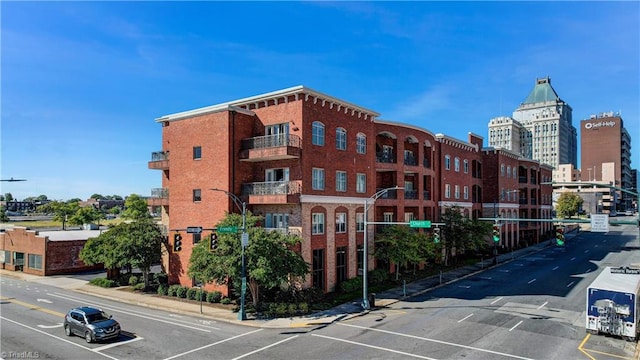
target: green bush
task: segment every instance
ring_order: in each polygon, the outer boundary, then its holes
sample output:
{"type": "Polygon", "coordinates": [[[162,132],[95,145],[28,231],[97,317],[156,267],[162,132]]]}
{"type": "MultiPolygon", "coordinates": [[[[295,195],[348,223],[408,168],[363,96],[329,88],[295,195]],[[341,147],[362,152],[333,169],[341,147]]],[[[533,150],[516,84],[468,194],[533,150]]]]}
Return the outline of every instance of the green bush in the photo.
{"type": "Polygon", "coordinates": [[[158,286],[157,293],[159,295],[166,296],[168,293],[168,286],[165,284],[161,284],[158,286]]]}
{"type": "Polygon", "coordinates": [[[155,279],[158,284],[161,284],[168,285],[168,275],[165,273],[159,273],[155,274],[155,279]]]}
{"type": "Polygon", "coordinates": [[[186,298],[187,294],[188,288],[183,286],[180,286],[176,291],[176,296],[180,298],[186,298]]]}
{"type": "Polygon", "coordinates": [[[222,297],[222,293],[218,291],[211,291],[213,292],[209,292],[207,295],[206,301],[210,303],[218,303],[221,301],[222,297]]]}
{"type": "Polygon", "coordinates": [[[300,303],[298,305],[299,312],[302,314],[308,314],[309,312],[309,307],[308,303],[304,302],[300,303]]]}
{"type": "Polygon", "coordinates": [[[117,283],[113,280],[108,279],[104,278],[95,278],[90,281],[90,284],[106,288],[115,287],[117,283]]]}
{"type": "Polygon", "coordinates": [[[230,298],[226,297],[225,297],[220,300],[221,305],[222,304],[227,305],[232,303],[232,300],[230,298]]]}
{"type": "Polygon", "coordinates": [[[298,312],[298,305],[293,303],[289,304],[288,305],[288,314],[292,316],[297,314],[298,312]]]}
{"type": "Polygon", "coordinates": [[[175,284],[170,286],[169,285],[168,292],[168,296],[177,296],[178,289],[182,287],[181,286],[177,284],[175,284]]]}
{"type": "Polygon", "coordinates": [[[136,276],[130,276],[128,280],[128,284],[131,286],[133,286],[139,283],[139,278],[136,276]]]}
{"type": "Polygon", "coordinates": [[[196,292],[200,289],[196,288],[195,288],[191,287],[193,288],[188,288],[186,292],[186,298],[190,300],[196,300],[196,292]]]}
{"type": "Polygon", "coordinates": [[[143,283],[138,283],[132,286],[134,287],[131,287],[135,290],[144,290],[145,288],[145,284],[143,283]]]}
{"type": "Polygon", "coordinates": [[[340,288],[343,292],[348,293],[356,291],[362,289],[363,285],[362,278],[360,277],[355,277],[357,278],[352,278],[344,281],[340,284],[340,288]]]}
{"type": "Polygon", "coordinates": [[[196,292],[196,300],[201,301],[206,301],[207,299],[208,292],[206,290],[198,289],[196,292]]]}
{"type": "Polygon", "coordinates": [[[380,269],[375,269],[368,273],[369,277],[368,275],[369,282],[370,280],[372,284],[382,284],[386,282],[388,280],[389,274],[386,270],[380,269]]]}

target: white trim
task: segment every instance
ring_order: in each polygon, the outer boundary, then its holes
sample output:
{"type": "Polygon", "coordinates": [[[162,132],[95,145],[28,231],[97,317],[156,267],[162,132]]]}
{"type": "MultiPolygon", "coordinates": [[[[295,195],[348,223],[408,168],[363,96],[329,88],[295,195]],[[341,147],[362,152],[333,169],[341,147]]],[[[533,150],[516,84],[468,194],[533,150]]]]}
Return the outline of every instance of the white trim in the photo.
{"type": "Polygon", "coordinates": [[[364,202],[369,198],[364,197],[360,198],[360,197],[331,196],[314,195],[300,195],[300,203],[312,203],[335,204],[353,204],[360,205],[364,206],[364,202]]]}
{"type": "Polygon", "coordinates": [[[440,208],[447,207],[456,207],[471,208],[473,204],[474,203],[468,202],[460,202],[444,201],[440,201],[438,204],[440,208]]]}

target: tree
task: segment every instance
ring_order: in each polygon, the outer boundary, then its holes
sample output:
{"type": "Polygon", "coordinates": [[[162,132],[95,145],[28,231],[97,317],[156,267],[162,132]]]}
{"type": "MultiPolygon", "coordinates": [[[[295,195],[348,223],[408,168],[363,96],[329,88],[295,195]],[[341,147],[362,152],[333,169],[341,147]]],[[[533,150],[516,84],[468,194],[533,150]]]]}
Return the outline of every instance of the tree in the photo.
{"type": "Polygon", "coordinates": [[[53,201],[46,204],[38,206],[37,211],[41,213],[53,213],[53,220],[62,222],[62,229],[65,230],[66,228],[66,223],[69,217],[76,213],[79,208],[79,204],[76,202],[69,202],[53,201]]]}
{"type": "Polygon", "coordinates": [[[92,206],[83,207],[78,209],[75,214],[74,214],[68,219],[70,224],[79,225],[86,224],[90,224],[104,218],[103,214],[92,206]]]}
{"type": "Polygon", "coordinates": [[[572,216],[577,214],[581,207],[583,203],[583,199],[577,194],[568,192],[563,192],[560,196],[557,201],[556,209],[557,217],[560,218],[569,218],[572,216]]]}
{"type": "MultiPolygon", "coordinates": [[[[268,231],[256,225],[263,219],[248,212],[246,218],[247,231],[249,235],[249,245],[245,248],[246,272],[248,287],[252,297],[253,306],[258,306],[260,289],[273,289],[287,283],[292,283],[309,274],[309,265],[304,260],[301,255],[292,249],[303,241],[299,236],[286,234],[276,231],[268,231]]],[[[206,283],[228,284],[230,280],[238,289],[241,282],[241,247],[239,234],[218,234],[218,248],[213,252],[209,250],[210,238],[206,241],[202,241],[193,248],[188,269],[188,275],[206,283]]],[[[242,226],[242,217],[237,214],[229,214],[216,226],[242,226]]]]}
{"type": "Polygon", "coordinates": [[[411,263],[418,264],[427,260],[424,256],[425,254],[420,242],[427,242],[425,236],[406,226],[393,225],[384,228],[377,236],[375,240],[375,248],[374,256],[378,259],[385,260],[395,264],[396,268],[396,280],[399,280],[399,274],[400,266],[406,266],[411,263]]]}
{"type": "Polygon", "coordinates": [[[446,208],[445,212],[441,215],[441,222],[446,223],[441,229],[441,241],[445,251],[444,254],[445,257],[444,262],[446,267],[449,263],[449,259],[455,254],[460,254],[467,250],[478,250],[488,246],[486,239],[491,232],[492,226],[490,223],[471,220],[463,216],[460,207],[455,207],[446,208]]]}
{"type": "Polygon", "coordinates": [[[14,199],[11,193],[5,193],[4,198],[5,201],[8,202],[12,202],[14,199]]]}
{"type": "Polygon", "coordinates": [[[132,194],[126,198],[125,203],[125,209],[122,213],[121,216],[126,219],[136,220],[148,218],[151,218],[146,200],[136,194],[132,194]]]}
{"type": "Polygon", "coordinates": [[[93,199],[97,200],[105,198],[100,194],[95,193],[90,196],[90,199],[93,199]]]}
{"type": "Polygon", "coordinates": [[[3,206],[0,206],[0,223],[4,223],[9,222],[9,218],[7,214],[6,213],[6,208],[3,204],[3,206]]]}
{"type": "Polygon", "coordinates": [[[128,264],[142,270],[145,287],[149,286],[149,274],[151,270],[151,266],[161,261],[162,244],[164,237],[159,226],[149,219],[143,219],[129,223],[121,223],[102,233],[98,237],[88,239],[79,256],[82,261],[89,265],[102,263],[108,270],[118,269],[128,264]]]}

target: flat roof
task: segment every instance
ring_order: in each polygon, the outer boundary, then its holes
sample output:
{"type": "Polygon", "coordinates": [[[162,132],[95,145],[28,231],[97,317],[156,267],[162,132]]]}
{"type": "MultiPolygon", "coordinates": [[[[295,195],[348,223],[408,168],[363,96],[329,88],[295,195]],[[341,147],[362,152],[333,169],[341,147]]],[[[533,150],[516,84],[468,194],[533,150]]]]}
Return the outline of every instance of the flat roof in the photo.
{"type": "Polygon", "coordinates": [[[39,231],[37,236],[46,237],[52,241],[63,241],[82,240],[86,240],[90,238],[94,238],[99,236],[102,232],[102,230],[57,230],[55,231],[39,231]]]}

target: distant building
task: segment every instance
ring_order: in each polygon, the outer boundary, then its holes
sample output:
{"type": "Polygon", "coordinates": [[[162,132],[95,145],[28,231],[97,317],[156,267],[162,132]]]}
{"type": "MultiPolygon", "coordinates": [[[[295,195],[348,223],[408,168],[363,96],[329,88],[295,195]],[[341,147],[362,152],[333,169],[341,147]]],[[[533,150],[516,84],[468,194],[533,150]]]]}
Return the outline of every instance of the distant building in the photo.
{"type": "Polygon", "coordinates": [[[103,264],[88,266],[79,259],[79,254],[88,239],[99,236],[100,230],[39,231],[31,230],[23,227],[7,228],[0,232],[0,266],[5,269],[43,276],[102,269],[103,264]]]}
{"type": "Polygon", "coordinates": [[[577,132],[572,123],[572,108],[559,97],[551,85],[551,79],[548,77],[537,80],[533,89],[524,101],[513,113],[512,118],[502,116],[491,119],[488,124],[489,136],[488,142],[490,147],[501,147],[518,153],[526,158],[532,159],[556,169],[562,164],[571,164],[577,168],[577,132]]]}

